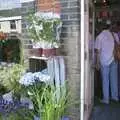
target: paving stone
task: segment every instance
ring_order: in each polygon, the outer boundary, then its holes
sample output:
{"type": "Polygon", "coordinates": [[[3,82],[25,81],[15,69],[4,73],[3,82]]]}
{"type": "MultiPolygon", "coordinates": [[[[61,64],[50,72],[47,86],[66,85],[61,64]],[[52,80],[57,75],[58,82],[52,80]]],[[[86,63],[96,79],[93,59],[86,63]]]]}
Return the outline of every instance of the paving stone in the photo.
{"type": "Polygon", "coordinates": [[[94,107],[92,115],[91,120],[120,120],[120,103],[116,103],[112,102],[113,103],[108,104],[110,105],[98,104],[94,107]]]}

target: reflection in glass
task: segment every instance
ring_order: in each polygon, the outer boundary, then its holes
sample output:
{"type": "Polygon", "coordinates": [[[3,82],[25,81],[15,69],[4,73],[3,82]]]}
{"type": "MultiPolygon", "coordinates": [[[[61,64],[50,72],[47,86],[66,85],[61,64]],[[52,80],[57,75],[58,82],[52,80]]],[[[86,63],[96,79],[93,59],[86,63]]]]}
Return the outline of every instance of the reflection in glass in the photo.
{"type": "Polygon", "coordinates": [[[1,37],[0,42],[0,63],[3,62],[15,62],[19,63],[20,59],[20,40],[21,42],[20,37],[22,28],[21,24],[22,20],[21,13],[20,8],[21,10],[21,5],[20,0],[0,0],[0,35],[3,36],[5,35],[6,36],[5,38],[1,37]]]}
{"type": "Polygon", "coordinates": [[[0,10],[5,10],[14,8],[18,8],[21,7],[20,0],[0,0],[0,10]]]}

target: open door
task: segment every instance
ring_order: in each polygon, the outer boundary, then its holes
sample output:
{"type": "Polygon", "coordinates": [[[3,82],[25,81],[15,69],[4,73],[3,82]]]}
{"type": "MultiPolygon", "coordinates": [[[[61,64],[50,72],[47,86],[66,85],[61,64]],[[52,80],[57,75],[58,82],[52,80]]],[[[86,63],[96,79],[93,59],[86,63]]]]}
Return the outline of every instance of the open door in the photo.
{"type": "MultiPolygon", "coordinates": [[[[82,8],[82,4],[81,2],[81,14],[85,14],[83,15],[81,15],[81,29],[82,30],[84,30],[84,35],[85,36],[81,37],[81,51],[82,49],[81,53],[82,55],[84,51],[84,55],[83,56],[81,55],[81,57],[84,57],[83,59],[81,58],[81,60],[85,60],[84,61],[83,63],[81,61],[81,65],[82,64],[84,63],[84,69],[81,73],[81,75],[84,70],[83,77],[84,75],[84,79],[83,81],[81,80],[81,93],[83,90],[84,95],[80,97],[82,98],[80,99],[84,99],[84,101],[82,101],[83,107],[82,105],[80,106],[84,108],[82,109],[81,110],[81,120],[88,120],[90,116],[94,102],[94,71],[93,66],[94,62],[93,64],[94,58],[94,3],[93,5],[92,0],[84,0],[84,9],[82,9],[83,7],[82,8]],[[84,10],[84,13],[82,13],[82,10],[84,10]],[[84,49],[83,47],[82,45],[84,45],[84,49]],[[82,18],[83,16],[84,18],[82,18]],[[84,21],[82,20],[84,19],[84,21]],[[84,39],[84,43],[83,41],[84,39]],[[85,28],[82,28],[83,27],[85,28]]],[[[81,69],[83,69],[83,65],[81,67],[81,69]]],[[[81,30],[81,33],[81,35],[83,34],[81,30]]],[[[81,77],[82,80],[83,78],[81,77]]]]}

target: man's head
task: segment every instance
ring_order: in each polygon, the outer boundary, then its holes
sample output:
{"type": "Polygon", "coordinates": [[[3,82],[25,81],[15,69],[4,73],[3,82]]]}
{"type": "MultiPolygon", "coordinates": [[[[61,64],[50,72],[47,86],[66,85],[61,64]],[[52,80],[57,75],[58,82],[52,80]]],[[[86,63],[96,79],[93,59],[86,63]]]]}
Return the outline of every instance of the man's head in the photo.
{"type": "Polygon", "coordinates": [[[110,28],[110,31],[114,32],[118,32],[118,27],[117,22],[112,22],[112,25],[111,23],[109,30],[110,28]]]}

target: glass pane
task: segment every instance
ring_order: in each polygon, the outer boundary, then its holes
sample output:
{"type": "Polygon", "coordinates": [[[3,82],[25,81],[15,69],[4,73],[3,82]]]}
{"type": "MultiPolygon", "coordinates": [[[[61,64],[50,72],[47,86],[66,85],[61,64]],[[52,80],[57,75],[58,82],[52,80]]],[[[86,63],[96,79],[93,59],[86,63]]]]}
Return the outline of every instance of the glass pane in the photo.
{"type": "Polygon", "coordinates": [[[0,62],[17,62],[17,64],[20,60],[20,38],[17,36],[20,36],[22,31],[20,30],[22,29],[21,26],[21,19],[22,21],[21,12],[21,5],[20,0],[0,0],[0,62]]]}

